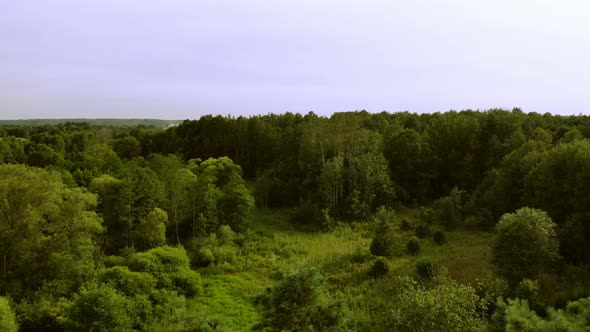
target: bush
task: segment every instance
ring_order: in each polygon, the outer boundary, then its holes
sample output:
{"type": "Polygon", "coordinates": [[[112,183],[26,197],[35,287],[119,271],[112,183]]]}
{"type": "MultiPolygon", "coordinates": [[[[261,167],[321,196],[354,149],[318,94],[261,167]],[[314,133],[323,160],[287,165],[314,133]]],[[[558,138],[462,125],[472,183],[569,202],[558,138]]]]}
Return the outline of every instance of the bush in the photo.
{"type": "Polygon", "coordinates": [[[81,291],[74,295],[72,305],[69,311],[69,323],[74,330],[95,331],[128,331],[132,330],[133,322],[131,315],[132,301],[119,292],[113,287],[109,285],[103,285],[91,284],[79,290],[81,291]]]}
{"type": "Polygon", "coordinates": [[[418,216],[422,222],[430,224],[432,223],[433,215],[433,209],[431,208],[427,208],[421,207],[418,216]]]}
{"type": "Polygon", "coordinates": [[[519,299],[509,299],[505,301],[499,297],[496,310],[489,325],[489,331],[583,331],[587,331],[588,325],[588,318],[590,315],[590,298],[584,298],[568,303],[565,308],[556,310],[550,307],[546,311],[546,317],[542,318],[538,316],[536,312],[530,309],[529,305],[527,300],[519,299]]]}
{"type": "Polygon", "coordinates": [[[207,267],[211,265],[215,261],[215,257],[211,249],[207,248],[201,248],[197,250],[196,251],[194,255],[193,254],[192,264],[196,267],[207,267]]]}
{"type": "Polygon", "coordinates": [[[505,213],[496,226],[496,234],[492,244],[493,260],[500,274],[513,285],[525,278],[535,278],[541,273],[546,271],[559,257],[558,251],[559,247],[556,231],[557,226],[544,211],[525,207],[518,210],[514,213],[505,213]]]}
{"type": "Polygon", "coordinates": [[[396,280],[399,285],[396,289],[393,299],[389,302],[391,306],[390,313],[383,324],[390,331],[478,331],[482,326],[482,321],[478,315],[477,308],[479,300],[472,287],[465,285],[458,284],[443,273],[433,279],[432,287],[425,287],[408,277],[401,277],[396,280]]]}
{"type": "Polygon", "coordinates": [[[406,247],[408,251],[411,255],[415,255],[419,252],[421,248],[420,241],[417,237],[413,236],[407,241],[406,247]]]}
{"type": "Polygon", "coordinates": [[[119,256],[110,255],[108,256],[104,256],[103,261],[103,263],[105,267],[109,267],[125,265],[126,259],[125,257],[119,256]]]}
{"type": "Polygon", "coordinates": [[[223,244],[234,244],[234,242],[236,238],[236,234],[231,228],[229,225],[223,225],[219,228],[218,233],[218,238],[220,243],[223,244]]]}
{"type": "Polygon", "coordinates": [[[406,231],[410,230],[411,229],[411,225],[409,221],[407,219],[403,219],[401,222],[400,227],[401,230],[406,231]]]}
{"type": "Polygon", "coordinates": [[[295,212],[291,217],[291,221],[298,224],[309,224],[320,225],[323,221],[324,217],[322,212],[318,206],[318,205],[312,203],[308,201],[306,201],[297,208],[295,212]]]}
{"type": "Polygon", "coordinates": [[[177,291],[181,294],[187,295],[192,294],[200,287],[200,278],[197,272],[190,269],[190,261],[183,247],[174,247],[164,246],[155,248],[145,252],[135,254],[129,257],[128,265],[131,270],[137,272],[146,272],[151,274],[156,278],[158,288],[163,288],[177,291]],[[180,278],[183,282],[177,282],[180,278]]]}
{"type": "Polygon", "coordinates": [[[508,288],[507,282],[503,279],[496,277],[488,276],[482,279],[477,278],[474,287],[479,298],[480,298],[481,304],[480,312],[482,317],[491,317],[496,309],[497,302],[498,298],[502,298],[506,296],[508,288]]]}
{"type": "Polygon", "coordinates": [[[376,234],[371,243],[370,250],[373,255],[378,256],[391,256],[393,252],[393,246],[394,244],[392,230],[387,222],[380,222],[376,230],[376,234]]]}
{"type": "Polygon", "coordinates": [[[18,325],[16,320],[16,316],[11,308],[8,300],[4,297],[0,297],[0,330],[7,332],[18,332],[18,325]]]}
{"type": "Polygon", "coordinates": [[[374,263],[370,270],[369,274],[374,277],[379,277],[384,275],[388,273],[389,271],[389,266],[387,262],[383,257],[379,257],[374,263]]]}
{"type": "Polygon", "coordinates": [[[322,331],[331,330],[341,323],[341,314],[337,304],[330,304],[326,305],[322,300],[322,292],[323,278],[316,268],[308,266],[304,266],[294,273],[289,275],[276,286],[272,291],[269,302],[272,310],[268,311],[269,324],[277,330],[284,331],[322,331]]]}
{"type": "Polygon", "coordinates": [[[436,230],[433,234],[433,241],[438,244],[441,245],[445,243],[446,241],[446,236],[444,232],[440,230],[436,230]]]}
{"type": "Polygon", "coordinates": [[[427,237],[429,233],[429,229],[428,225],[422,223],[418,225],[415,230],[415,234],[417,237],[422,239],[423,238],[427,237]]]}
{"type": "Polygon", "coordinates": [[[425,279],[430,279],[434,278],[435,274],[434,264],[432,262],[429,258],[423,258],[419,260],[418,260],[416,264],[416,271],[418,276],[425,279]]]}
{"type": "Polygon", "coordinates": [[[537,302],[539,290],[539,283],[535,280],[531,280],[525,278],[518,284],[515,290],[515,297],[522,299],[526,299],[531,307],[535,306],[537,302]]]}
{"type": "Polygon", "coordinates": [[[432,220],[436,223],[445,227],[448,229],[459,226],[463,221],[463,208],[462,197],[464,192],[454,187],[449,196],[439,198],[433,205],[432,220]]]}
{"type": "Polygon", "coordinates": [[[150,274],[142,272],[132,272],[125,266],[116,266],[109,268],[103,269],[98,272],[97,278],[98,282],[111,285],[117,290],[127,296],[133,296],[145,294],[150,294],[153,289],[155,288],[156,282],[155,278],[150,274]]]}

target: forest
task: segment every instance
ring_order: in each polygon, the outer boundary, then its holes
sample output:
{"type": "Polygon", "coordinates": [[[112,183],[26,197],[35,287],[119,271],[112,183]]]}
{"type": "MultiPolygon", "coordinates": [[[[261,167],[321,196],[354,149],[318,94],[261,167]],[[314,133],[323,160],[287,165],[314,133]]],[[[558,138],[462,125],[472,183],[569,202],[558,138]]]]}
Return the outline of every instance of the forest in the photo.
{"type": "Polygon", "coordinates": [[[127,122],[3,123],[0,127],[0,331],[555,331],[590,331],[590,117],[527,113],[517,108],[423,114],[355,111],[324,116],[287,113],[241,117],[208,115],[179,122],[127,122]]]}

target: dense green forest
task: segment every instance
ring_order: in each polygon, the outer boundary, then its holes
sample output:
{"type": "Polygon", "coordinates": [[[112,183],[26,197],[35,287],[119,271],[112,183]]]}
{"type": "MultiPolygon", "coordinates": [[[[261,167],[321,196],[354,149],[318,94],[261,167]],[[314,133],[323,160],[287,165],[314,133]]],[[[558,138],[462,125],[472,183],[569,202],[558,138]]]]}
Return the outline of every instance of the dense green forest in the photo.
{"type": "Polygon", "coordinates": [[[589,331],[590,322],[590,116],[562,116],[495,109],[427,114],[350,112],[336,113],[329,118],[310,113],[239,117],[205,116],[165,128],[161,124],[116,126],[101,123],[5,124],[0,129],[0,331],[459,331],[589,331]]]}

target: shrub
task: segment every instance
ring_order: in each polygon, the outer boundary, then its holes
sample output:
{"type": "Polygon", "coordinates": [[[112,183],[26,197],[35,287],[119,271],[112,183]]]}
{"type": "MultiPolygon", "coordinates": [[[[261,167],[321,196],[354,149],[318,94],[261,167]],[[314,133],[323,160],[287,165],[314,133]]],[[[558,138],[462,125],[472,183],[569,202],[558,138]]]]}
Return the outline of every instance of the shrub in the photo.
{"type": "Polygon", "coordinates": [[[411,236],[406,245],[406,247],[408,251],[411,255],[415,255],[419,252],[421,248],[420,241],[417,237],[413,236],[411,236]]]}
{"type": "Polygon", "coordinates": [[[318,205],[312,203],[308,201],[306,201],[296,209],[295,213],[291,217],[292,222],[299,224],[309,224],[320,225],[322,222],[324,217],[322,212],[318,206],[318,205]]]}
{"type": "Polygon", "coordinates": [[[18,325],[16,320],[16,316],[11,308],[8,300],[4,297],[0,297],[0,330],[7,332],[18,332],[18,325]]]}
{"type": "Polygon", "coordinates": [[[234,242],[236,238],[236,233],[233,231],[229,225],[223,225],[219,228],[218,233],[218,238],[221,244],[234,244],[234,242]]]}
{"type": "Polygon", "coordinates": [[[477,309],[479,299],[471,286],[458,284],[443,273],[434,278],[432,287],[425,287],[408,277],[401,277],[396,280],[401,286],[396,288],[397,292],[391,302],[393,306],[383,325],[387,326],[389,331],[478,331],[482,326],[482,322],[478,314],[477,309]]]}
{"type": "Polygon", "coordinates": [[[189,295],[194,293],[194,291],[200,287],[200,278],[197,272],[190,269],[190,261],[183,247],[174,247],[165,246],[152,249],[146,252],[138,253],[130,256],[128,263],[130,270],[138,272],[146,272],[151,274],[156,278],[158,288],[163,288],[177,291],[181,294],[189,295]],[[178,279],[184,280],[179,284],[178,279]]]}
{"type": "Polygon", "coordinates": [[[433,209],[431,208],[427,208],[421,207],[419,211],[418,217],[422,220],[420,221],[430,224],[432,223],[433,215],[433,209]]]}
{"type": "Polygon", "coordinates": [[[480,310],[482,317],[491,317],[496,309],[497,302],[498,298],[502,298],[506,296],[508,288],[507,282],[503,279],[496,277],[488,276],[482,279],[477,278],[475,282],[474,288],[481,302],[481,306],[480,310]]]}
{"type": "Polygon", "coordinates": [[[127,266],[117,266],[109,268],[103,269],[98,272],[97,279],[99,283],[109,284],[122,293],[128,296],[133,296],[145,294],[150,294],[153,289],[155,288],[156,282],[155,278],[150,274],[142,272],[131,272],[127,266]]]}
{"type": "Polygon", "coordinates": [[[524,278],[533,278],[550,267],[551,263],[559,258],[558,252],[559,244],[555,228],[558,227],[545,212],[537,209],[527,208],[522,208],[513,213],[505,213],[496,226],[496,234],[492,243],[493,261],[501,275],[514,285],[524,278]]]}
{"type": "Polygon", "coordinates": [[[463,191],[459,190],[455,187],[451,191],[450,195],[445,197],[440,198],[433,204],[432,219],[434,222],[447,228],[453,228],[461,224],[463,220],[463,205],[462,201],[463,191]]]}
{"type": "Polygon", "coordinates": [[[415,235],[419,238],[423,238],[427,237],[429,233],[429,229],[428,225],[422,223],[418,225],[415,230],[415,235]]]}
{"type": "Polygon", "coordinates": [[[536,305],[539,291],[539,283],[535,280],[531,280],[525,278],[518,284],[515,290],[515,296],[518,298],[525,299],[528,301],[529,305],[534,307],[536,305]]]}
{"type": "Polygon", "coordinates": [[[393,252],[393,247],[394,243],[392,234],[392,230],[387,222],[380,222],[376,230],[376,234],[371,243],[370,250],[373,255],[378,256],[391,256],[393,252]]]}
{"type": "Polygon", "coordinates": [[[434,265],[430,259],[428,258],[423,258],[419,260],[418,260],[416,264],[416,271],[418,276],[425,279],[430,279],[434,278],[435,274],[434,265]]]}
{"type": "Polygon", "coordinates": [[[410,230],[411,229],[411,225],[409,221],[407,219],[403,219],[401,222],[400,227],[401,230],[406,231],[410,230]]]}
{"type": "Polygon", "coordinates": [[[105,256],[103,259],[103,264],[106,266],[104,267],[109,267],[125,265],[126,258],[121,256],[116,256],[110,255],[112,256],[105,256]]]}
{"type": "Polygon", "coordinates": [[[337,304],[330,304],[326,305],[322,300],[322,291],[323,279],[316,267],[304,266],[294,273],[289,275],[276,286],[272,291],[269,302],[272,310],[268,312],[269,318],[269,324],[277,330],[286,331],[323,331],[330,330],[337,326],[341,320],[341,314],[337,304]]]}
{"type": "Polygon", "coordinates": [[[384,275],[388,273],[389,271],[389,266],[387,262],[383,257],[379,257],[374,263],[370,270],[369,274],[374,277],[379,277],[384,275]]]}
{"type": "Polygon", "coordinates": [[[193,256],[192,263],[195,267],[207,267],[211,265],[215,260],[215,257],[211,249],[207,248],[201,248],[197,250],[196,251],[193,256]]]}
{"type": "Polygon", "coordinates": [[[433,241],[438,244],[441,245],[445,243],[446,241],[446,236],[444,232],[440,230],[436,230],[433,234],[433,241]]]}
{"type": "Polygon", "coordinates": [[[590,314],[590,298],[584,298],[568,303],[565,308],[556,310],[550,307],[546,311],[547,315],[544,319],[538,316],[536,312],[530,309],[529,305],[527,300],[519,299],[509,299],[505,301],[500,298],[497,304],[497,309],[492,318],[489,328],[490,331],[581,331],[587,331],[588,325],[588,318],[590,314]]]}
{"type": "Polygon", "coordinates": [[[74,330],[95,331],[132,331],[133,321],[131,317],[131,310],[132,304],[131,300],[119,292],[113,287],[109,285],[103,285],[91,284],[82,288],[79,293],[75,294],[73,298],[73,302],[68,314],[69,322],[74,330]]]}

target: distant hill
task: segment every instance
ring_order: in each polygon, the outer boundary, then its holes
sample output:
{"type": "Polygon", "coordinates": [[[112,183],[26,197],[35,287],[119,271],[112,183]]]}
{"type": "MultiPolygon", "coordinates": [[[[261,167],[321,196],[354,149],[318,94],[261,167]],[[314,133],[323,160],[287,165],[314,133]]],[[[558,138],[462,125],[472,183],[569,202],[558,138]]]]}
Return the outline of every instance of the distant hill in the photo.
{"type": "Polygon", "coordinates": [[[8,120],[0,120],[0,126],[17,125],[27,125],[31,126],[50,125],[55,125],[70,122],[76,122],[78,123],[83,122],[97,126],[135,126],[140,125],[160,127],[165,127],[174,126],[180,124],[183,120],[170,120],[148,119],[111,119],[107,118],[101,119],[88,119],[81,118],[77,119],[30,119],[8,120]]]}

